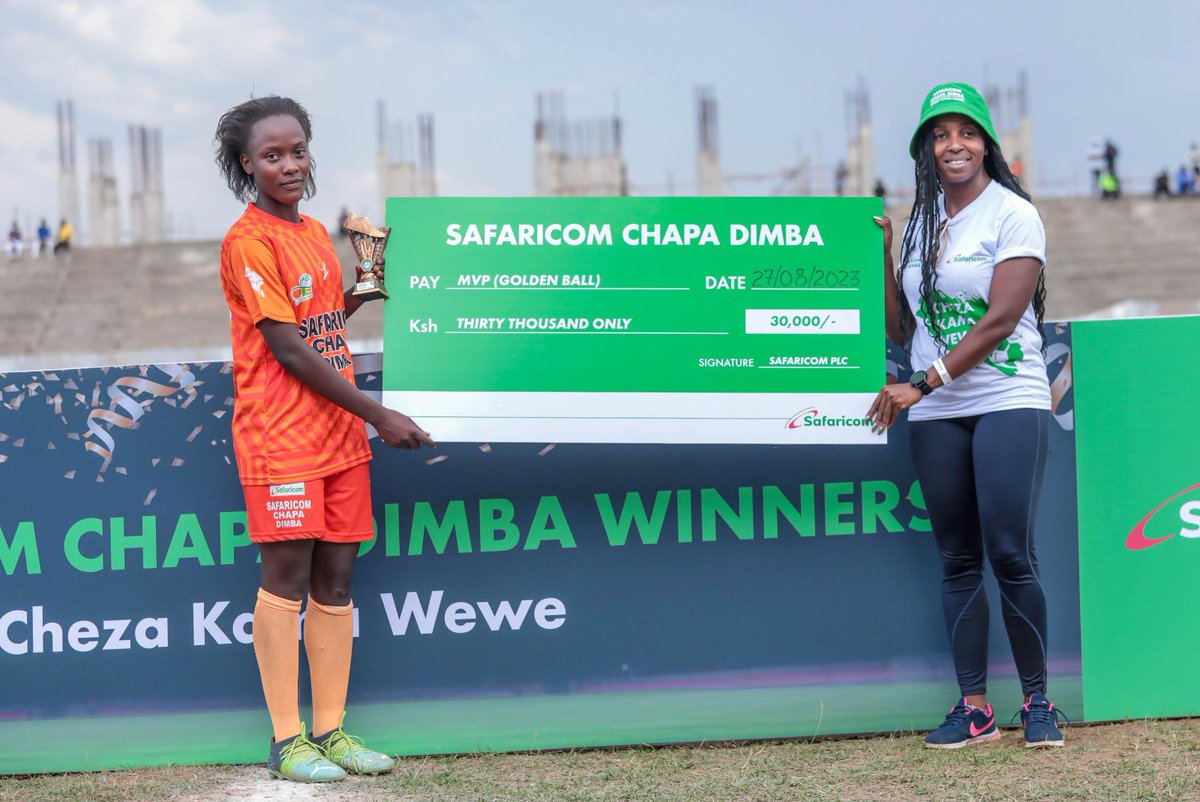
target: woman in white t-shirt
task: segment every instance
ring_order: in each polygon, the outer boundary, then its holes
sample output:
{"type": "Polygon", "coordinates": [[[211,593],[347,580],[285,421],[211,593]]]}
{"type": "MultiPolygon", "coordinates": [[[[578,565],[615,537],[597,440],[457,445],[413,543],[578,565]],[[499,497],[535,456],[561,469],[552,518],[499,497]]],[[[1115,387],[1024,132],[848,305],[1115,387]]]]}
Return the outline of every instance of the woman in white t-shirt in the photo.
{"type": "Polygon", "coordinates": [[[1033,522],[1045,464],[1051,400],[1043,355],[1045,232],[1039,215],[1002,156],[985,101],[971,85],[950,82],[933,88],[925,99],[909,151],[915,161],[916,192],[911,216],[904,231],[898,276],[891,258],[892,228],[888,218],[876,218],[884,230],[886,321],[889,338],[902,345],[911,340],[912,379],[883,387],[868,413],[879,432],[892,425],[901,410],[909,410],[913,458],[943,564],[942,605],[961,694],[944,723],[926,737],[927,747],[955,748],[1001,737],[987,695],[988,606],[982,582],[985,553],[997,578],[1005,624],[1025,698],[1020,710],[1026,747],[1061,746],[1065,740],[1057,726],[1058,711],[1046,698],[1046,604],[1033,543],[1033,522]]]}

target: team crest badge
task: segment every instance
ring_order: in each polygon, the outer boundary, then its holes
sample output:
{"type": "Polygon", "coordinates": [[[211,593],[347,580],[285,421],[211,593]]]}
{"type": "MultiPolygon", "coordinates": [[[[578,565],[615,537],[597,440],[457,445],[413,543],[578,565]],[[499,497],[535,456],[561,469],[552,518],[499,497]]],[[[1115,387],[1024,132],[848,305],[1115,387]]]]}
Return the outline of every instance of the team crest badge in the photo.
{"type": "Polygon", "coordinates": [[[290,295],[294,305],[298,305],[313,298],[313,290],[312,288],[313,280],[310,274],[306,273],[300,276],[298,285],[291,288],[290,295]]]}

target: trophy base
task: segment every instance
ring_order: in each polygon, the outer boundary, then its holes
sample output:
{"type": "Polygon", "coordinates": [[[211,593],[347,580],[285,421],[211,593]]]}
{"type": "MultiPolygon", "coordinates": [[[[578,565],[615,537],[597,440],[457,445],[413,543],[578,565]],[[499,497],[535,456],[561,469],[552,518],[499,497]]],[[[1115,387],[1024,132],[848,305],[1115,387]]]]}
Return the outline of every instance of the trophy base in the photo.
{"type": "Polygon", "coordinates": [[[356,283],[355,287],[352,294],[361,300],[366,301],[389,298],[389,295],[382,283],[371,281],[356,283]]]}

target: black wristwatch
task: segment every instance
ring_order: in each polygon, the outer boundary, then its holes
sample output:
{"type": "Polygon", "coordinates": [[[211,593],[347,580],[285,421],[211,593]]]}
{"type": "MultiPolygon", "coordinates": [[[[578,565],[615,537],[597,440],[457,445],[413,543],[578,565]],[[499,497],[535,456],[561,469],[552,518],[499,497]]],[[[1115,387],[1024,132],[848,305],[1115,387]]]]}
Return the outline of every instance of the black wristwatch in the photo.
{"type": "Polygon", "coordinates": [[[917,371],[910,378],[909,383],[921,391],[923,396],[927,396],[933,392],[933,388],[927,383],[927,376],[926,371],[917,371]]]}

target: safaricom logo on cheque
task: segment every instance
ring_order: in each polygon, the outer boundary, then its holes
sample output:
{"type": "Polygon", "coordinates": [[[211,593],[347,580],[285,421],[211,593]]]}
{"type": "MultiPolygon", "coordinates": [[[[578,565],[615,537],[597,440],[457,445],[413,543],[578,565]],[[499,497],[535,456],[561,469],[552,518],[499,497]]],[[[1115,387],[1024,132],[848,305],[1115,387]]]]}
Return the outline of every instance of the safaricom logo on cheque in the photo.
{"type": "Polygon", "coordinates": [[[829,416],[823,415],[814,407],[810,407],[795,414],[786,424],[786,429],[840,427],[863,427],[871,425],[871,421],[864,417],[829,416]]]}
{"type": "Polygon", "coordinates": [[[1130,550],[1140,550],[1157,545],[1177,535],[1186,538],[1200,538],[1200,482],[1172,495],[1154,508],[1131,530],[1126,539],[1126,547],[1130,550]],[[1172,514],[1158,515],[1164,508],[1190,493],[1194,498],[1185,501],[1179,506],[1177,522],[1172,514]],[[1177,525],[1179,530],[1160,535],[1146,535],[1148,526],[1152,531],[1160,532],[1166,529],[1174,529],[1177,525]]]}

